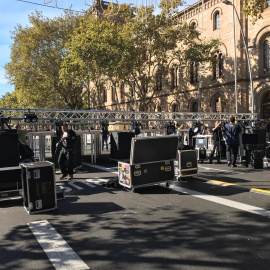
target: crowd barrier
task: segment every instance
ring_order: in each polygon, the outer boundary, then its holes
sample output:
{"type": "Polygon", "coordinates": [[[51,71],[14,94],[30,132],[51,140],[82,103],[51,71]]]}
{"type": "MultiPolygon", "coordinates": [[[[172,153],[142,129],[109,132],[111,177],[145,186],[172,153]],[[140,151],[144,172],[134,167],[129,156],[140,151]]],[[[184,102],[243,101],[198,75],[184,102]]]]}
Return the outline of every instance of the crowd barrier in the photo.
{"type": "MultiPolygon", "coordinates": [[[[26,141],[34,153],[35,159],[39,161],[44,161],[49,158],[49,159],[53,158],[52,150],[53,144],[52,145],[53,139],[51,139],[55,136],[55,132],[49,131],[45,131],[43,132],[30,132],[26,134],[26,141]]],[[[101,154],[101,131],[89,131],[86,130],[82,131],[76,131],[76,134],[80,136],[81,144],[81,156],[91,156],[91,164],[96,164],[97,156],[101,154]]]]}

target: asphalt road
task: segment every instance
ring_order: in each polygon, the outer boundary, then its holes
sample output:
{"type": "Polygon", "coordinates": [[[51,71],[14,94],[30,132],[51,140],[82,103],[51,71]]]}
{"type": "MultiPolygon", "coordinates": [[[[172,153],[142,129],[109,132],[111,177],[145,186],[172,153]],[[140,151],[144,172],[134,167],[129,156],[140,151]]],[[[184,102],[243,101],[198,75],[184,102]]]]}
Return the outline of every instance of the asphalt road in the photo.
{"type": "Polygon", "coordinates": [[[269,170],[256,171],[243,168],[229,168],[224,165],[214,165],[200,164],[200,173],[198,179],[170,183],[169,189],[163,184],[137,189],[135,193],[123,188],[118,189],[105,187],[100,184],[116,176],[111,165],[111,171],[107,172],[87,166],[77,173],[73,182],[57,181],[59,185],[66,187],[66,199],[58,202],[58,210],[41,214],[29,215],[22,206],[22,200],[10,200],[0,202],[0,269],[75,269],[130,269],[179,269],[183,270],[234,269],[253,270],[270,269],[270,197],[267,192],[257,193],[253,188],[270,191],[270,181],[269,170]],[[34,232],[31,226],[38,224],[37,231],[45,223],[52,227],[48,229],[34,232]],[[235,186],[224,186],[225,180],[235,186]],[[45,236],[49,232],[55,232],[54,236],[45,236]],[[53,263],[48,259],[53,257],[53,263]],[[62,257],[66,252],[66,258],[62,257]]]}

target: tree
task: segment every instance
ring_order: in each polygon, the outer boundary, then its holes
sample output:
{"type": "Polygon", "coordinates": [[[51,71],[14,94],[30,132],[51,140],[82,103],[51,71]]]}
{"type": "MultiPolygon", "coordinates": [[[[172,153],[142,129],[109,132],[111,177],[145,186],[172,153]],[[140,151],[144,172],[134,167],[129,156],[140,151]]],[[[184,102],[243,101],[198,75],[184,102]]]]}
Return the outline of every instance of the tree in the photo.
{"type": "Polygon", "coordinates": [[[18,103],[19,105],[18,99],[15,92],[11,93],[7,92],[5,95],[4,94],[0,100],[0,108],[8,108],[6,107],[15,108],[19,108],[18,103]]]}
{"type": "MultiPolygon", "coordinates": [[[[78,68],[80,62],[80,70],[82,73],[77,73],[75,77],[79,83],[86,82],[94,82],[98,79],[102,79],[104,81],[110,82],[115,89],[116,89],[118,83],[126,72],[124,66],[132,60],[134,47],[128,33],[127,24],[107,17],[100,18],[87,14],[82,20],[80,25],[74,34],[68,48],[70,55],[67,57],[61,69],[66,69],[70,62],[73,70],[76,64],[78,68]]],[[[119,100],[116,90],[116,103],[118,110],[119,100]]]]}
{"type": "Polygon", "coordinates": [[[243,2],[244,6],[243,7],[243,11],[246,16],[251,16],[251,18],[254,25],[257,20],[262,18],[262,14],[264,11],[264,9],[268,7],[266,0],[244,0],[243,2]]]}
{"type": "Polygon", "coordinates": [[[63,82],[59,80],[59,73],[63,61],[68,53],[65,46],[74,30],[77,26],[79,21],[79,15],[67,11],[63,16],[53,19],[45,18],[41,13],[37,12],[29,16],[29,21],[31,25],[23,28],[20,24],[12,34],[13,42],[11,49],[11,61],[5,67],[6,71],[6,75],[10,83],[15,85],[15,92],[20,106],[25,107],[52,108],[63,108],[68,107],[73,109],[78,108],[82,104],[83,90],[83,86],[73,82],[72,73],[70,77],[63,82]]]}

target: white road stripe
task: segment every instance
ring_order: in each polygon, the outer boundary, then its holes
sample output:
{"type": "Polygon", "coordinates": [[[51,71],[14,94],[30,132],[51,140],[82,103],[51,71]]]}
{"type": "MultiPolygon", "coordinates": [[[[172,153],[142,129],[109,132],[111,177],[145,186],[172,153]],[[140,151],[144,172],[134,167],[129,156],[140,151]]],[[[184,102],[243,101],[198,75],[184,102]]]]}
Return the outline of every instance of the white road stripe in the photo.
{"type": "Polygon", "coordinates": [[[170,188],[178,192],[184,193],[195,197],[213,202],[244,211],[269,218],[270,218],[270,211],[254,206],[241,203],[226,199],[214,196],[199,192],[176,186],[172,184],[171,186],[170,184],[170,188]]]}
{"type": "MultiPolygon", "coordinates": [[[[197,167],[203,169],[207,170],[211,170],[225,172],[236,174],[243,174],[245,173],[234,170],[223,170],[214,168],[206,167],[199,166],[197,167]]],[[[200,172],[199,172],[200,174],[202,173],[200,172]]]]}
{"type": "Polygon", "coordinates": [[[102,185],[108,182],[103,179],[86,179],[87,182],[90,183],[97,185],[102,185]]]}
{"type": "Polygon", "coordinates": [[[76,184],[76,183],[80,183],[84,184],[93,188],[97,187],[96,186],[89,183],[85,181],[79,180],[71,180],[73,181],[69,181],[68,184],[79,190],[80,190],[84,189],[76,184]]]}
{"type": "Polygon", "coordinates": [[[56,270],[72,270],[76,269],[77,270],[90,269],[80,258],[66,242],[50,224],[47,220],[42,220],[44,221],[39,221],[28,223],[28,225],[37,240],[41,246],[56,270]]]}
{"type": "MultiPolygon", "coordinates": [[[[224,205],[244,211],[252,213],[257,215],[264,216],[270,218],[270,211],[257,207],[229,200],[214,196],[210,195],[183,188],[170,184],[170,188],[178,192],[185,193],[198,198],[214,202],[220,204],[224,205]]],[[[106,170],[108,168],[102,166],[94,165],[89,164],[90,166],[97,167],[102,170],[106,170]]],[[[226,170],[223,170],[216,169],[214,170],[224,171],[226,170]]],[[[115,170],[114,171],[115,173],[119,173],[115,170]]],[[[228,172],[232,172],[230,171],[225,171],[228,172]]],[[[209,168],[207,169],[211,169],[213,168],[209,168]]],[[[204,168],[206,167],[201,167],[204,168]]]]}

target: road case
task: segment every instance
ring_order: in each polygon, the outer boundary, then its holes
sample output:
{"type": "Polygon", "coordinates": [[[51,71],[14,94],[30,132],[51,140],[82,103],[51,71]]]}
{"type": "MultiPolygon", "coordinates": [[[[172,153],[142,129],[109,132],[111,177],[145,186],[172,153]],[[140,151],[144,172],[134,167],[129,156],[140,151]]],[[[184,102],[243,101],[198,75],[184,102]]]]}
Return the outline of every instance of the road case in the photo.
{"type": "Polygon", "coordinates": [[[133,189],[139,187],[147,186],[163,182],[174,181],[174,160],[176,157],[179,140],[179,136],[158,136],[156,137],[133,138],[131,144],[130,162],[118,162],[118,172],[119,184],[128,188],[133,189]]]}
{"type": "Polygon", "coordinates": [[[176,160],[174,161],[175,173],[175,178],[177,179],[181,178],[186,177],[196,176],[198,172],[197,151],[195,150],[179,150],[177,156],[176,160]]]}
{"type": "Polygon", "coordinates": [[[57,200],[61,200],[65,199],[65,189],[61,186],[56,186],[56,192],[57,200]]]}
{"type": "Polygon", "coordinates": [[[207,160],[206,149],[204,148],[198,148],[194,149],[197,151],[197,160],[201,162],[205,161],[207,160]]]}
{"type": "Polygon", "coordinates": [[[23,199],[24,207],[29,214],[43,212],[56,209],[57,207],[57,201],[55,179],[55,168],[53,163],[46,161],[44,162],[38,162],[21,164],[22,170],[22,177],[23,199]]]}
{"type": "Polygon", "coordinates": [[[8,167],[0,168],[0,191],[12,190],[16,189],[21,188],[21,167],[19,166],[14,166],[12,167],[8,167]]]}

